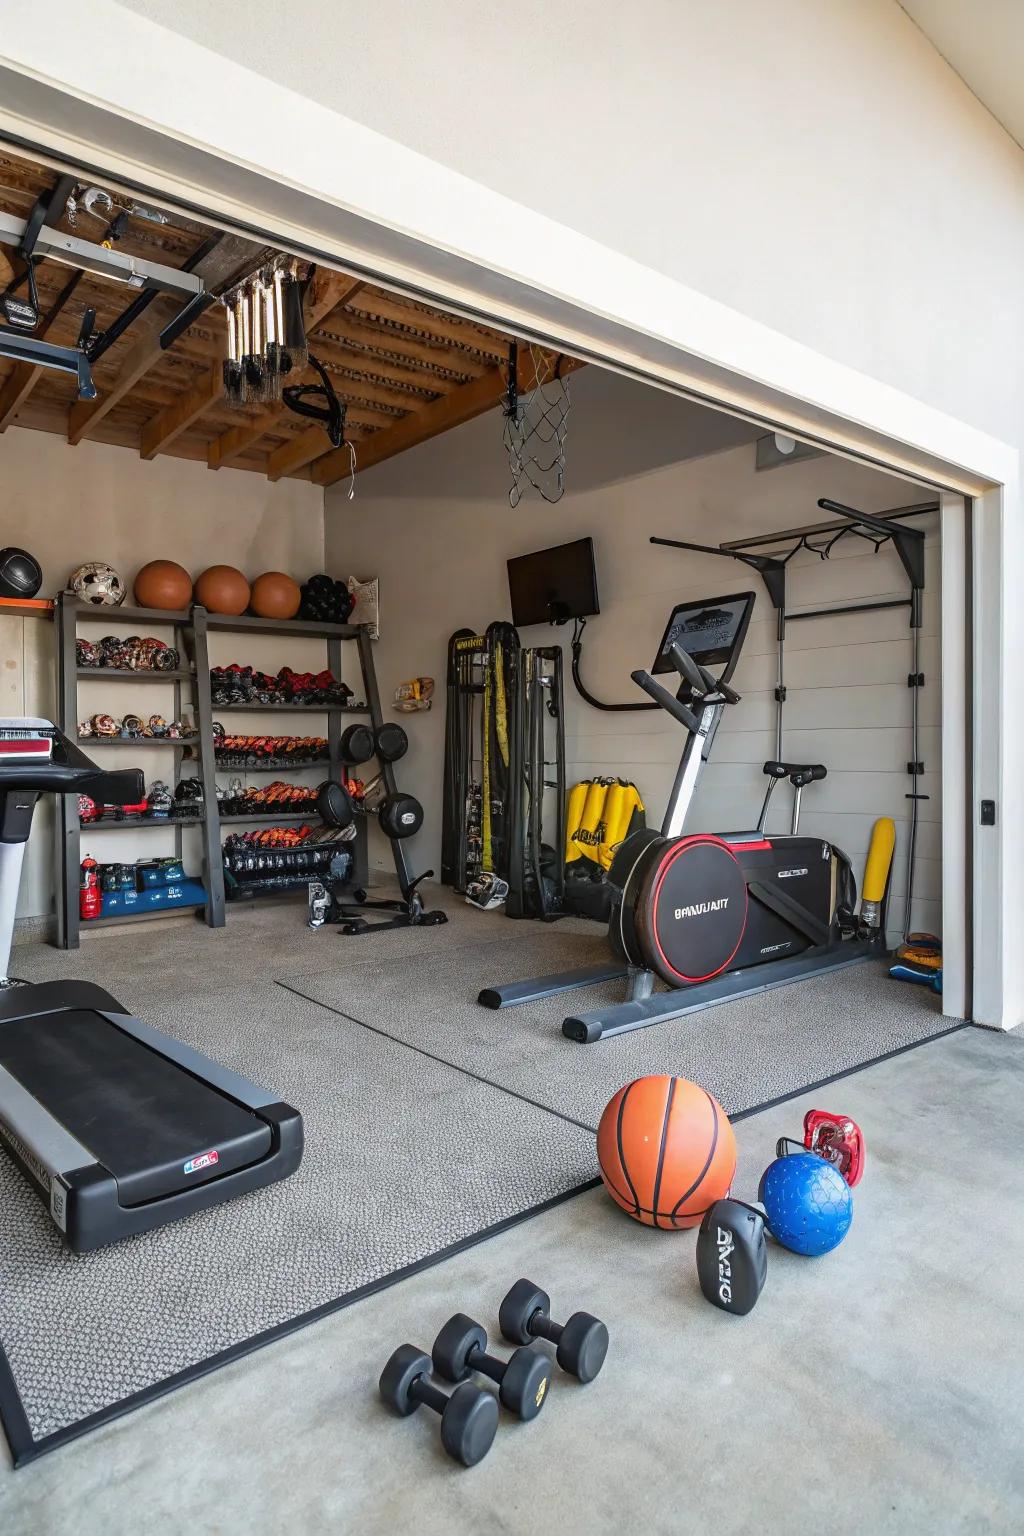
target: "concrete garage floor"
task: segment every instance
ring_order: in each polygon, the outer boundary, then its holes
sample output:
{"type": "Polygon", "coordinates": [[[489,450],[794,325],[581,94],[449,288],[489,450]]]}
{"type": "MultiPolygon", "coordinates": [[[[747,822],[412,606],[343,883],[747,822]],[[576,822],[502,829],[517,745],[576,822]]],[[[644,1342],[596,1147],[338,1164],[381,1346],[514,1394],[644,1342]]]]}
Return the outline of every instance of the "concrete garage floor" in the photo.
{"type": "MultiPolygon", "coordinates": [[[[853,1114],[866,1130],[869,1162],[850,1237],[832,1256],[808,1262],[771,1246],[767,1290],[748,1319],[731,1319],[707,1306],[695,1285],[692,1234],[655,1233],[634,1225],[599,1192],[585,1195],[175,1393],[13,1474],[6,1459],[0,1477],[0,1529],[12,1536],[137,1532],[140,1522],[162,1532],[442,1532],[613,1531],[807,1532],[852,1524],[866,1532],[1017,1532],[1024,1529],[1024,1341],[1019,1323],[1024,1227],[1020,1222],[1020,1148],[1024,1135],[1024,1040],[967,1029],[850,1076],[813,1096],[813,1103],[853,1114]],[[469,1472],[442,1456],[434,1414],[393,1420],[376,1397],[376,1377],[391,1348],[406,1339],[426,1346],[451,1310],[467,1309],[495,1332],[497,1301],[520,1273],[548,1287],[559,1313],[581,1305],[606,1318],[613,1340],[604,1373],[587,1388],[558,1375],[543,1416],[525,1427],[505,1416],[489,1458],[469,1472]]],[[[737,1192],[751,1197],[778,1135],[797,1131],[810,1095],[740,1123],[737,1192]]]]}

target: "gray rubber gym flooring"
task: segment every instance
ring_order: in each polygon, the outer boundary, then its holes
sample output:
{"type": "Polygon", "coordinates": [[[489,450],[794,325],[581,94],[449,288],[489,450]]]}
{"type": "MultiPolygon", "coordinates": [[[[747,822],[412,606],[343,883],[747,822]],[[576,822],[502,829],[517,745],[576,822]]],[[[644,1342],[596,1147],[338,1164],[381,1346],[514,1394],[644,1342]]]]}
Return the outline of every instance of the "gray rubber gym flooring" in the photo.
{"type": "Polygon", "coordinates": [[[1019,1325],[1024,1226],[1017,1220],[1024,1118],[1024,1039],[967,1028],[739,1123],[737,1191],[751,1195],[778,1136],[798,1131],[805,1108],[823,1106],[855,1115],[865,1131],[868,1158],[850,1235],[835,1253],[810,1261],[769,1245],[767,1287],[752,1314],[737,1320],[708,1307],[696,1286],[693,1235],[640,1228],[598,1190],[585,1194],[293,1334],[12,1473],[0,1442],[0,1528],[6,1536],[137,1536],[141,1526],[161,1536],[483,1536],[520,1536],[553,1528],[562,1536],[804,1536],[835,1531],[877,1536],[1018,1536],[1024,1528],[1024,1336],[1019,1325]],[[434,1415],[395,1420],[377,1399],[376,1382],[384,1359],[404,1339],[426,1346],[453,1309],[464,1309],[497,1337],[497,1306],[506,1287],[523,1274],[549,1290],[558,1317],[585,1306],[606,1319],[612,1340],[603,1374],[586,1388],[557,1371],[541,1420],[524,1426],[504,1412],[494,1449],[469,1473],[444,1456],[434,1415]]]}
{"type": "Polygon", "coordinates": [[[593,1131],[605,1102],[620,1084],[647,1071],[677,1071],[703,1082],[735,1113],[923,1039],[947,1027],[930,993],[892,983],[878,967],[863,966],[590,1047],[575,1046],[560,1034],[564,998],[500,1013],[480,1009],[474,1000],[480,984],[589,961],[602,953],[599,931],[581,923],[541,929],[445,900],[453,918],[447,928],[344,940],[330,930],[309,934],[296,907],[235,912],[223,933],[180,925],[90,936],[77,956],[33,944],[16,949],[13,969],[30,981],[77,974],[103,983],[145,1019],[275,1090],[304,1111],[307,1154],[291,1181],[86,1257],[65,1254],[39,1202],[4,1158],[0,1163],[0,1335],[19,1402],[7,1404],[8,1423],[20,1444],[37,1443],[269,1332],[350,1299],[587,1183],[596,1173],[593,1131]]]}

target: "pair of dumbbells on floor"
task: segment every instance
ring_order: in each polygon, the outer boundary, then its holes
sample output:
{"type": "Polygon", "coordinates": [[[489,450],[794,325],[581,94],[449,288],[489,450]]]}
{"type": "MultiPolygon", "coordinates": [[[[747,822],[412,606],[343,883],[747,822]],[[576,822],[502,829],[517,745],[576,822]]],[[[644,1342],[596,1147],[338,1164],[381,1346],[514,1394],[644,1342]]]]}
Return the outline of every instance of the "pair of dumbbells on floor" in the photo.
{"type": "Polygon", "coordinates": [[[489,1353],[486,1330],[463,1312],[453,1315],[437,1334],[430,1356],[410,1344],[401,1345],[389,1359],[380,1378],[379,1391],[386,1404],[400,1416],[406,1417],[425,1405],[441,1415],[441,1441],[447,1454],[468,1467],[485,1457],[495,1437],[499,1419],[499,1402],[524,1422],[536,1417],[546,1403],[551,1377],[551,1360],[533,1341],[542,1338],[556,1344],[556,1360],[561,1369],[584,1383],[594,1380],[602,1367],[609,1343],[606,1325],[586,1312],[575,1312],[564,1325],[551,1321],[549,1296],[527,1279],[519,1279],[508,1292],[499,1309],[499,1326],[504,1339],[518,1346],[506,1361],[489,1353]],[[474,1373],[484,1375],[499,1385],[498,1398],[469,1380],[474,1373]],[[431,1371],[456,1387],[447,1394],[429,1379],[431,1371]]]}

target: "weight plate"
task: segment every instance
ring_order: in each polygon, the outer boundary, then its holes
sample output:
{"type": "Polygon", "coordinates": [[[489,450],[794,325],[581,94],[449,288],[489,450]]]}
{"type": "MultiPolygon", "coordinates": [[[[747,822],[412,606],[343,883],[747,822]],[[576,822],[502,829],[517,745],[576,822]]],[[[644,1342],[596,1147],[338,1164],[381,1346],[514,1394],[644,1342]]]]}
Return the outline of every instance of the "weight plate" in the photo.
{"type": "Polygon", "coordinates": [[[385,796],[380,805],[378,812],[379,824],[387,837],[397,840],[414,835],[422,826],[424,815],[422,806],[413,796],[397,792],[385,796]]]}
{"type": "Polygon", "coordinates": [[[376,732],[376,754],[382,761],[391,762],[397,761],[405,755],[409,745],[407,733],[400,724],[393,722],[385,722],[376,732]]]}
{"type": "Polygon", "coordinates": [[[373,732],[366,724],[353,724],[346,728],[342,735],[340,743],[340,756],[346,764],[354,765],[363,763],[374,757],[375,747],[373,732]]]}
{"type": "Polygon", "coordinates": [[[335,827],[344,828],[350,825],[354,818],[354,808],[348,792],[341,784],[326,780],[317,790],[316,803],[318,813],[325,824],[335,827]]]}

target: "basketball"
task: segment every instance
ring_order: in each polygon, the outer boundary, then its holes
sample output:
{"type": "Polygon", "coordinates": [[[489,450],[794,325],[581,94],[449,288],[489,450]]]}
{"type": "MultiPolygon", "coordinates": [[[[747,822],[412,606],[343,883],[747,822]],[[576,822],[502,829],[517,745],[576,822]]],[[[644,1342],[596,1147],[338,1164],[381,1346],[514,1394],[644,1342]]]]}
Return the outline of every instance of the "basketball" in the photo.
{"type": "Polygon", "coordinates": [[[736,1145],[730,1121],[717,1101],[699,1085],[677,1076],[655,1075],[636,1080],[619,1090],[604,1109],[598,1131],[598,1157],[603,1181],[613,1200],[635,1220],[661,1229],[676,1230],[697,1226],[713,1203],[728,1195],[736,1168],[736,1145]]]}
{"type": "Polygon", "coordinates": [[[195,597],[197,602],[213,613],[237,616],[243,614],[248,606],[250,597],[250,586],[244,575],[235,568],[225,565],[215,565],[204,571],[195,582],[195,597]]]}
{"type": "Polygon", "coordinates": [[[185,610],[190,603],[192,596],[192,580],[188,573],[181,565],[169,560],[155,560],[147,563],[138,571],[134,583],[134,595],[139,606],[162,610],[185,610]]]}
{"type": "Polygon", "coordinates": [[[263,617],[287,620],[295,617],[301,602],[301,592],[297,583],[285,573],[270,570],[257,577],[252,586],[251,605],[254,614],[263,617]]]}

